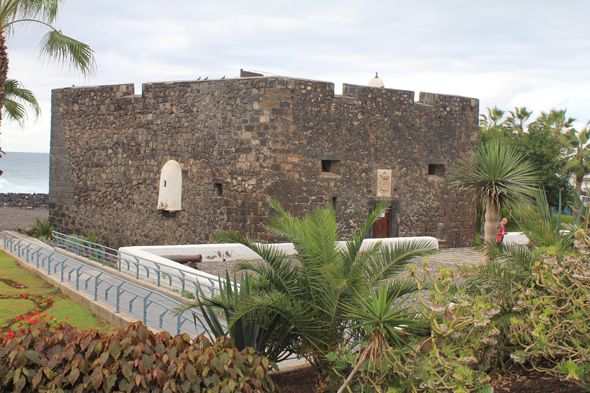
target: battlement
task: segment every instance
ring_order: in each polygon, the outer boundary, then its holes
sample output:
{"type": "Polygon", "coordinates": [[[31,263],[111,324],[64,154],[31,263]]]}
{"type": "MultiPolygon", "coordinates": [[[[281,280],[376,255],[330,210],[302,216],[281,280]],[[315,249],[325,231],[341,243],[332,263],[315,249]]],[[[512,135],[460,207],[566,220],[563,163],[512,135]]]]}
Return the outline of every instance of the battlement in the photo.
{"type": "Polygon", "coordinates": [[[316,80],[278,76],[262,76],[256,77],[207,80],[194,80],[155,82],[143,83],[141,95],[135,95],[134,84],[129,84],[94,86],[76,86],[52,90],[55,97],[59,99],[64,95],[73,95],[91,97],[95,100],[102,100],[121,98],[135,98],[134,102],[140,102],[139,98],[162,99],[170,99],[177,96],[181,93],[186,96],[195,96],[212,93],[219,94],[226,94],[233,91],[248,92],[252,95],[276,94],[281,90],[287,90],[295,95],[309,95],[319,94],[327,99],[332,99],[334,103],[358,105],[363,101],[379,99],[384,99],[397,105],[408,106],[416,106],[416,109],[427,109],[426,106],[447,110],[465,110],[479,107],[479,100],[473,98],[450,95],[419,92],[419,101],[415,101],[415,95],[413,91],[348,84],[343,84],[342,95],[334,95],[334,83],[316,80]]]}

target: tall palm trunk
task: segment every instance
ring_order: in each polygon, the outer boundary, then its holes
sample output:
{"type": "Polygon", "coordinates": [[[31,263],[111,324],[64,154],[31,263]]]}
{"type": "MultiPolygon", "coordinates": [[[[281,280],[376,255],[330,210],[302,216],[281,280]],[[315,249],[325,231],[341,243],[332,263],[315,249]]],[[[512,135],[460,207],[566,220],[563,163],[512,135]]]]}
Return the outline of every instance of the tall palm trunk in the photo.
{"type": "MultiPolygon", "coordinates": [[[[0,30],[0,108],[3,108],[5,99],[4,86],[7,78],[8,70],[8,63],[7,48],[5,44],[6,39],[4,30],[0,30]]],[[[0,159],[2,156],[2,150],[0,145],[0,159]]],[[[0,110],[0,126],[2,119],[0,110]]],[[[2,170],[0,170],[0,176],[3,174],[2,170]]]]}
{"type": "Polygon", "coordinates": [[[486,205],[485,221],[485,242],[496,242],[499,233],[500,223],[500,206],[489,199],[486,205]]]}
{"type": "MultiPolygon", "coordinates": [[[[582,201],[583,204],[584,200],[584,199],[581,194],[582,191],[581,188],[584,176],[580,176],[576,175],[576,183],[575,190],[578,195],[582,201]]],[[[580,210],[581,206],[574,202],[573,207],[574,216],[578,214],[580,210]]]]}

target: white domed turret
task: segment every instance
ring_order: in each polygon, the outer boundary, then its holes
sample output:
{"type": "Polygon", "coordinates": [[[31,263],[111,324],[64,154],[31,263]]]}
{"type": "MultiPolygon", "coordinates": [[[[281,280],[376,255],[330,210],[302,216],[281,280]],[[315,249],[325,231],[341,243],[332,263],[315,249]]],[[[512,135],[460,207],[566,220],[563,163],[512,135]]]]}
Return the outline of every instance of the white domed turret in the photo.
{"type": "Polygon", "coordinates": [[[369,81],[368,85],[372,87],[384,88],[384,84],[383,80],[378,77],[378,73],[376,71],[376,76],[369,81]]]}

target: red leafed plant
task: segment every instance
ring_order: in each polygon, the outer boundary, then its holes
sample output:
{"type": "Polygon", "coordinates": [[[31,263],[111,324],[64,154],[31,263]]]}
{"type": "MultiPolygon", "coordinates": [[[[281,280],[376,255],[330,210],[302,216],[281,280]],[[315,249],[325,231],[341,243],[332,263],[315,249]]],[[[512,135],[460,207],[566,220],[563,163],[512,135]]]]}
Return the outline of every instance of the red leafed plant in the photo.
{"type": "Polygon", "coordinates": [[[41,319],[15,333],[0,337],[0,391],[22,392],[37,391],[69,391],[80,393],[87,391],[166,392],[218,391],[239,392],[273,392],[278,391],[267,373],[270,366],[277,367],[268,358],[257,355],[252,347],[238,351],[232,339],[223,337],[212,343],[203,335],[191,340],[188,334],[173,336],[166,332],[155,334],[139,322],[132,323],[113,334],[99,333],[93,329],[85,330],[64,323],[54,328],[41,319]]]}

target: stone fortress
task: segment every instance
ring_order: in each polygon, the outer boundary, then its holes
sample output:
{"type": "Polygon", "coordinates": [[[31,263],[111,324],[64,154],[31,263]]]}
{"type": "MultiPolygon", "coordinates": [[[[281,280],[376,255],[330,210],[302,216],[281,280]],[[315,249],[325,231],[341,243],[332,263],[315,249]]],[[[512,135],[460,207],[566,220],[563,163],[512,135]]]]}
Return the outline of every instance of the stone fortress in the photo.
{"type": "Polygon", "coordinates": [[[468,197],[449,187],[446,172],[461,154],[477,147],[479,100],[442,94],[421,93],[417,102],[413,92],[383,88],[377,79],[368,86],[343,84],[343,95],[334,95],[334,83],[277,76],[266,77],[243,72],[242,77],[233,79],[155,83],[144,84],[142,94],[135,96],[133,84],[55,89],[52,93],[52,114],[49,205],[54,224],[64,233],[96,233],[111,246],[134,245],[208,243],[217,229],[234,229],[257,239],[274,240],[265,230],[266,219],[274,213],[268,202],[277,199],[289,213],[300,216],[316,207],[334,203],[339,227],[345,237],[358,228],[378,201],[388,201],[392,208],[372,229],[370,237],[435,235],[444,223],[448,245],[468,246],[475,238],[475,212],[468,197]],[[162,169],[167,163],[178,170],[171,180],[179,182],[172,208],[162,201],[167,185],[162,169]]]}

